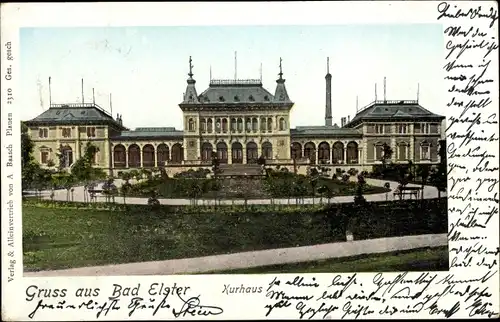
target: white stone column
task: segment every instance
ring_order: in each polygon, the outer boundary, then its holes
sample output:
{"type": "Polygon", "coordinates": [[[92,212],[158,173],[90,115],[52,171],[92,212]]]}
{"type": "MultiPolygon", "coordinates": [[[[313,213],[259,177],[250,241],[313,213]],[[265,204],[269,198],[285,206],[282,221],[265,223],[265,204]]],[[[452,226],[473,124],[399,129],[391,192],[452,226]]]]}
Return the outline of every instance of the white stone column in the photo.
{"type": "Polygon", "coordinates": [[[140,168],[143,168],[143,150],[142,152],[143,146],[139,146],[140,150],[139,148],[140,156],[140,168]]]}
{"type": "Polygon", "coordinates": [[[129,163],[128,161],[129,157],[129,153],[128,146],[129,145],[125,146],[125,167],[128,168],[129,168],[129,163]]]}
{"type": "Polygon", "coordinates": [[[344,164],[348,164],[347,161],[347,148],[346,144],[344,144],[343,155],[343,162],[344,164]]]}

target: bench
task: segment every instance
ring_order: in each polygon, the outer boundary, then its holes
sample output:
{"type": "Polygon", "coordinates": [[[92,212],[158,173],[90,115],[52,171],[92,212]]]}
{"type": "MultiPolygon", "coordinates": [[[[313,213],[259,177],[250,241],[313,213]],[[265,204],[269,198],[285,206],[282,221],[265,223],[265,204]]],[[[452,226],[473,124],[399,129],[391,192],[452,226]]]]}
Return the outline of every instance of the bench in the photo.
{"type": "Polygon", "coordinates": [[[114,203],[114,196],[108,195],[103,194],[103,190],[99,189],[89,189],[88,191],[90,196],[90,200],[92,203],[92,201],[96,202],[98,198],[105,198],[107,202],[111,201],[112,199],[114,203]]]}
{"type": "Polygon", "coordinates": [[[404,189],[399,188],[395,190],[393,194],[395,196],[393,197],[399,196],[399,200],[404,199],[404,196],[410,196],[410,198],[411,200],[413,195],[416,198],[414,199],[418,199],[422,189],[420,188],[414,187],[416,188],[411,187],[409,188],[402,188],[404,189]]]}

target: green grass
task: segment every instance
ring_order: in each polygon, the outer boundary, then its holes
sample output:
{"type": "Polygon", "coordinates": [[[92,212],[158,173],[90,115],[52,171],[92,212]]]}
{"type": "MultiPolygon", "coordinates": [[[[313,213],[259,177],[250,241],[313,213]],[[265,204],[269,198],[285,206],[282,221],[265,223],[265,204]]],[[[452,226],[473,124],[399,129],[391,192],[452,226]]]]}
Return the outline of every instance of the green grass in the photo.
{"type": "Polygon", "coordinates": [[[289,264],[255,267],[246,269],[228,270],[206,273],[202,274],[262,274],[285,273],[337,273],[360,272],[382,272],[405,271],[439,271],[448,270],[449,266],[448,257],[448,247],[431,248],[419,249],[408,251],[379,254],[362,255],[351,257],[339,258],[289,264]]]}
{"type": "Polygon", "coordinates": [[[92,203],[92,204],[47,201],[37,202],[26,200],[23,205],[23,238],[24,264],[26,270],[43,270],[123,263],[196,257],[259,250],[312,245],[345,241],[344,227],[346,218],[354,217],[353,232],[357,239],[362,239],[447,232],[446,204],[436,200],[413,202],[372,203],[362,212],[351,204],[340,204],[328,206],[315,206],[299,207],[266,205],[262,206],[227,206],[214,209],[207,207],[162,206],[155,208],[144,205],[120,205],[92,203]],[[111,209],[94,209],[94,207],[111,207],[111,209]]]}

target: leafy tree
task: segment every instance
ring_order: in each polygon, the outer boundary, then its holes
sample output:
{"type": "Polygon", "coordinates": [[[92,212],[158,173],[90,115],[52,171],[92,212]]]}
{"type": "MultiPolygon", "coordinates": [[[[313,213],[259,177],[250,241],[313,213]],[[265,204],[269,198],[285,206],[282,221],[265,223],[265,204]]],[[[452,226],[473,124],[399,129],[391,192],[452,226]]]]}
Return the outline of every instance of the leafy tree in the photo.
{"type": "Polygon", "coordinates": [[[318,192],[321,196],[320,203],[321,205],[323,202],[323,196],[329,199],[332,197],[328,197],[331,195],[331,190],[327,185],[323,185],[318,188],[318,192]]]}
{"type": "Polygon", "coordinates": [[[366,181],[362,175],[358,175],[358,180],[356,188],[356,193],[354,199],[354,204],[357,206],[365,206],[367,202],[364,196],[363,197],[364,188],[366,184],[366,181]]]}
{"type": "Polygon", "coordinates": [[[422,164],[417,167],[417,174],[420,178],[422,187],[421,186],[422,191],[421,192],[421,197],[423,201],[424,193],[424,187],[427,183],[430,175],[430,166],[426,164],[422,164]]]}
{"type": "Polygon", "coordinates": [[[439,164],[437,168],[432,171],[429,177],[429,180],[432,185],[437,188],[438,192],[438,198],[441,198],[441,192],[445,192],[447,188],[447,173],[446,168],[444,164],[439,164]]]}
{"type": "Polygon", "coordinates": [[[33,188],[34,184],[35,177],[40,169],[40,165],[36,161],[33,156],[33,153],[35,145],[30,136],[28,132],[29,128],[21,121],[21,159],[22,181],[22,185],[23,189],[33,188]]]}
{"type": "Polygon", "coordinates": [[[71,172],[76,179],[77,180],[82,182],[86,181],[97,180],[106,178],[106,174],[102,169],[93,167],[93,162],[95,158],[96,153],[100,150],[90,142],[87,142],[83,156],[78,159],[71,168],[71,172]]]}
{"type": "Polygon", "coordinates": [[[393,153],[393,151],[391,147],[386,143],[384,143],[383,146],[381,159],[384,171],[386,170],[388,162],[389,161],[391,160],[393,153]]]}

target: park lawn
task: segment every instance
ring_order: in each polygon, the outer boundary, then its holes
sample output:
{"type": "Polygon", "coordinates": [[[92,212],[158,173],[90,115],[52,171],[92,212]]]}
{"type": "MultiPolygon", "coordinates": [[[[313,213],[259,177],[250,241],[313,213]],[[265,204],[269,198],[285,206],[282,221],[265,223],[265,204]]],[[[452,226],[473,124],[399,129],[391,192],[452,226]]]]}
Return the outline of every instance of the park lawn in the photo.
{"type": "Polygon", "coordinates": [[[438,233],[447,233],[446,201],[435,200],[370,203],[363,212],[349,204],[340,204],[325,206],[283,206],[263,205],[246,207],[240,206],[228,206],[212,209],[202,206],[198,207],[162,206],[156,208],[145,205],[91,204],[43,201],[37,202],[23,201],[23,246],[25,270],[44,270],[113,264],[186,258],[279,248],[304,246],[345,241],[345,218],[352,218],[352,230],[357,239],[364,239],[438,233]],[[95,209],[98,207],[111,209],[95,209]]]}
{"type": "Polygon", "coordinates": [[[283,215],[272,213],[237,213],[230,215],[221,213],[175,214],[155,213],[145,205],[140,213],[136,207],[130,212],[113,210],[77,209],[64,209],[30,206],[23,206],[23,245],[25,270],[46,270],[123,263],[174,259],[223,254],[247,251],[318,244],[332,241],[342,236],[332,236],[322,225],[316,224],[310,225],[307,220],[311,216],[283,215]]]}
{"type": "Polygon", "coordinates": [[[448,254],[448,247],[437,247],[435,248],[427,248],[408,251],[377,254],[362,255],[350,257],[339,258],[297,263],[256,267],[244,269],[228,270],[205,273],[201,274],[263,274],[286,273],[338,273],[361,272],[377,272],[412,271],[446,271],[449,269],[448,254]]]}

